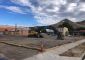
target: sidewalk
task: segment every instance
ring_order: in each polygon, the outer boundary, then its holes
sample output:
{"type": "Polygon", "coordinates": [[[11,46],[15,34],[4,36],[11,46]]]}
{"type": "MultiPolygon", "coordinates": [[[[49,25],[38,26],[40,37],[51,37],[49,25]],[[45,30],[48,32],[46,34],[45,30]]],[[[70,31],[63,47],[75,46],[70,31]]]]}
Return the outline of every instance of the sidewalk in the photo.
{"type": "Polygon", "coordinates": [[[23,60],[81,60],[81,58],[79,57],[69,57],[63,56],[59,56],[59,54],[61,54],[69,50],[70,49],[75,47],[85,42],[85,39],[72,43],[66,44],[59,47],[55,47],[50,49],[47,49],[46,52],[38,54],[32,57],[25,59],[23,60]]]}

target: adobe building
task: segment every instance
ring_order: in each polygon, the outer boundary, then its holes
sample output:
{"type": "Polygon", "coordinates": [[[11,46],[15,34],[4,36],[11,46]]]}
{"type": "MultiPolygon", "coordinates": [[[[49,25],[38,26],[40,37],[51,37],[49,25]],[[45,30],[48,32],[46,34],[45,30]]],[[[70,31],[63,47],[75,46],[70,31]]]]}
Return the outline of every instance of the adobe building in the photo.
{"type": "Polygon", "coordinates": [[[61,33],[62,33],[63,36],[68,36],[69,35],[69,31],[67,27],[60,27],[56,29],[61,33]]]}
{"type": "Polygon", "coordinates": [[[27,27],[19,27],[11,26],[3,25],[5,26],[0,26],[0,35],[11,35],[22,36],[26,36],[30,33],[28,33],[29,28],[27,27]]]}

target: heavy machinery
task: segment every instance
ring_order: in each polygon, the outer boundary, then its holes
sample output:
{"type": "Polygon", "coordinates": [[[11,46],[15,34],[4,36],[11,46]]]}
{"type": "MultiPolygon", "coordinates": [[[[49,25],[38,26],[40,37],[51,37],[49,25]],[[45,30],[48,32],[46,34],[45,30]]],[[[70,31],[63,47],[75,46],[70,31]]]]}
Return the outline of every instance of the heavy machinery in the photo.
{"type": "Polygon", "coordinates": [[[33,30],[29,30],[28,33],[28,37],[33,37],[42,38],[43,37],[40,33],[39,31],[33,30]]]}
{"type": "Polygon", "coordinates": [[[37,32],[33,30],[29,30],[28,33],[28,37],[38,37],[38,32],[37,32]]]}

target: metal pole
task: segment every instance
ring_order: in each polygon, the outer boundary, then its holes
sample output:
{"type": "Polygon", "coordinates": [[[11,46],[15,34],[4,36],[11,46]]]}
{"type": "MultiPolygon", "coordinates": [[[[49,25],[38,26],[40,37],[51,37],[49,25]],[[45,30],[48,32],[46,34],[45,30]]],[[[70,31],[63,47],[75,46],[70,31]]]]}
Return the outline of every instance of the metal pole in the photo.
{"type": "Polygon", "coordinates": [[[15,30],[14,35],[16,35],[17,29],[17,24],[15,24],[15,30]]]}

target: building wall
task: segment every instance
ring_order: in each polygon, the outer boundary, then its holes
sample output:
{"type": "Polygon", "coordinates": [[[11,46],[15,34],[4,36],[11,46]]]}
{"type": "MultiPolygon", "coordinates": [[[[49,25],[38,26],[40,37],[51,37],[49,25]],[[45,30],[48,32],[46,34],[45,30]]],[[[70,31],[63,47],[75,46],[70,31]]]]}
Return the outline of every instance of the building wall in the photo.
{"type": "Polygon", "coordinates": [[[58,31],[62,33],[63,36],[65,36],[69,34],[68,28],[67,27],[63,27],[61,28],[57,28],[58,31]]]}
{"type": "Polygon", "coordinates": [[[0,35],[12,35],[23,36],[27,36],[28,34],[29,29],[27,28],[17,28],[15,32],[15,27],[4,27],[6,28],[0,27],[0,35]]]}
{"type": "Polygon", "coordinates": [[[63,34],[64,36],[68,35],[69,32],[67,27],[64,27],[63,30],[63,34]]]}

